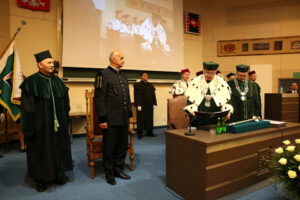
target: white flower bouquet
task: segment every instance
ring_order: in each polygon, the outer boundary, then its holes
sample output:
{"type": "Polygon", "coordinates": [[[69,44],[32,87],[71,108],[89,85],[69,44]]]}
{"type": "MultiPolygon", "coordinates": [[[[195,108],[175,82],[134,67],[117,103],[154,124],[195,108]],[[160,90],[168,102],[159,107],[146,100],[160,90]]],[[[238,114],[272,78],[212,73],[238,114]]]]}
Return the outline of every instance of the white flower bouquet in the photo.
{"type": "Polygon", "coordinates": [[[285,191],[289,198],[294,199],[300,200],[300,139],[295,139],[294,145],[288,140],[283,141],[283,146],[277,148],[271,158],[270,163],[271,168],[273,172],[273,179],[277,182],[282,184],[285,191]]]}

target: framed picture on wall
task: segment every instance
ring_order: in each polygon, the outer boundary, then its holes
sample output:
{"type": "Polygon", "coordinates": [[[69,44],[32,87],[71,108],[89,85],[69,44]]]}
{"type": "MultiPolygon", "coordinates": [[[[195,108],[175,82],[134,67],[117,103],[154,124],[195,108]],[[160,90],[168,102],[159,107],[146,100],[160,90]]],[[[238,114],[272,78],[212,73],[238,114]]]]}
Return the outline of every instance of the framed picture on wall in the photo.
{"type": "Polygon", "coordinates": [[[230,43],[226,43],[222,44],[222,52],[223,54],[232,53],[236,53],[237,51],[237,43],[235,42],[228,42],[230,43]]]}
{"type": "Polygon", "coordinates": [[[185,32],[191,34],[200,35],[201,31],[201,22],[200,15],[198,14],[187,12],[185,12],[185,32]]]}
{"type": "Polygon", "coordinates": [[[260,38],[245,39],[225,40],[221,40],[217,41],[217,50],[218,56],[234,56],[257,55],[261,55],[284,54],[291,54],[300,53],[300,36],[288,36],[284,37],[280,37],[260,38]]]}
{"type": "Polygon", "coordinates": [[[291,49],[300,49],[300,40],[293,40],[295,41],[291,41],[291,49]]]}
{"type": "Polygon", "coordinates": [[[269,46],[270,46],[269,43],[254,43],[253,46],[253,50],[257,51],[258,50],[269,50],[270,49],[269,46]]]}
{"type": "Polygon", "coordinates": [[[282,41],[275,41],[274,44],[274,50],[282,50],[282,41]]]}
{"type": "Polygon", "coordinates": [[[242,51],[246,51],[244,52],[248,51],[249,47],[248,49],[249,46],[248,43],[243,43],[242,46],[242,51]]]}

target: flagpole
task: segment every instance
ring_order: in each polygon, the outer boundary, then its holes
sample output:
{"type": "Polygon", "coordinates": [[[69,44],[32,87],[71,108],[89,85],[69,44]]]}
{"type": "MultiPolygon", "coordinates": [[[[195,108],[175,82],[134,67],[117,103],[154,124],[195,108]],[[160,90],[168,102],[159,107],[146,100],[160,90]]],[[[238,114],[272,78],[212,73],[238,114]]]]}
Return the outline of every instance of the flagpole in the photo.
{"type": "Polygon", "coordinates": [[[26,23],[23,19],[21,22],[21,26],[18,27],[15,33],[9,41],[3,50],[1,51],[0,58],[1,59],[4,54],[9,47],[10,45],[14,40],[17,35],[21,30],[21,27],[24,25],[26,25],[26,23]]]}

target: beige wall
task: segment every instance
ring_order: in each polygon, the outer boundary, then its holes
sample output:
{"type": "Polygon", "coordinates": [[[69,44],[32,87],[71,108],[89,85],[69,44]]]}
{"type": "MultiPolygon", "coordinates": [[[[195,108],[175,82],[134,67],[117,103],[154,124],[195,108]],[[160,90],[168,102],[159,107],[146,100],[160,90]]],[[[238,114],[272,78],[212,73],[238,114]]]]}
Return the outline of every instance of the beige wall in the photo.
{"type": "MultiPolygon", "coordinates": [[[[243,1],[235,0],[201,0],[197,1],[191,0],[184,0],[183,10],[201,14],[202,28],[202,32],[200,36],[184,34],[184,67],[189,67],[192,73],[191,78],[198,71],[202,69],[202,62],[211,60],[220,63],[220,69],[225,74],[230,71],[235,71],[234,65],[242,63],[251,65],[258,64],[272,64],[273,68],[273,91],[276,91],[277,85],[277,79],[280,77],[292,77],[292,71],[299,71],[300,54],[280,55],[256,56],[217,57],[216,43],[218,40],[255,38],[285,36],[300,35],[300,2],[296,0],[288,0],[284,1],[272,0],[247,0],[243,1]]],[[[0,46],[2,47],[20,24],[21,20],[25,20],[28,23],[23,28],[16,40],[23,70],[25,75],[27,76],[37,71],[36,65],[33,54],[37,52],[49,49],[55,59],[60,60],[61,51],[59,29],[60,10],[62,6],[62,0],[51,0],[51,7],[49,13],[45,12],[33,11],[17,7],[15,0],[2,0],[0,3],[0,21],[1,27],[6,27],[0,31],[0,46]]],[[[171,85],[165,84],[155,84],[158,102],[158,106],[154,114],[154,122],[155,126],[166,125],[167,115],[167,98],[172,97],[168,92],[171,85]]],[[[84,91],[93,87],[92,83],[68,83],[70,90],[71,111],[85,111],[85,106],[84,91]]],[[[83,132],[83,122],[79,123],[74,126],[74,132],[83,132]]],[[[130,89],[132,94],[132,84],[130,84],[130,89]]]]}
{"type": "Polygon", "coordinates": [[[0,52],[6,46],[10,38],[10,23],[9,6],[9,0],[3,0],[1,1],[0,2],[0,25],[1,29],[0,34],[0,52]]]}
{"type": "MultiPolygon", "coordinates": [[[[195,77],[195,73],[201,70],[202,70],[203,56],[203,34],[204,36],[203,32],[200,36],[198,36],[190,34],[184,34],[184,61],[185,67],[189,68],[191,71],[191,78],[195,77]]],[[[201,7],[202,9],[201,1],[188,0],[184,0],[184,3],[183,8],[185,12],[189,12],[201,14],[201,7]]]]}
{"type": "Polygon", "coordinates": [[[41,51],[49,49],[54,59],[58,59],[57,48],[57,12],[57,7],[61,6],[61,0],[51,0],[50,7],[50,12],[45,12],[35,11],[18,7],[15,0],[9,0],[10,26],[10,35],[13,35],[18,27],[20,26],[22,20],[24,20],[28,23],[22,28],[16,39],[16,43],[20,58],[24,75],[27,76],[37,71],[36,63],[33,54],[41,51]]]}
{"type": "MultiPolygon", "coordinates": [[[[290,78],[293,76],[293,72],[300,71],[300,54],[294,54],[269,55],[255,56],[218,57],[217,56],[217,40],[245,39],[258,38],[300,35],[300,12],[298,12],[300,8],[300,2],[296,0],[288,0],[284,1],[272,0],[248,0],[244,1],[230,0],[225,1],[221,0],[202,0],[203,12],[201,13],[203,22],[203,60],[211,60],[220,63],[220,70],[225,74],[231,71],[235,71],[235,66],[238,64],[258,65],[256,64],[271,64],[273,71],[273,84],[272,88],[273,92],[277,92],[278,84],[278,78],[290,78]]],[[[263,74],[258,74],[258,79],[263,78],[263,74]]]]}

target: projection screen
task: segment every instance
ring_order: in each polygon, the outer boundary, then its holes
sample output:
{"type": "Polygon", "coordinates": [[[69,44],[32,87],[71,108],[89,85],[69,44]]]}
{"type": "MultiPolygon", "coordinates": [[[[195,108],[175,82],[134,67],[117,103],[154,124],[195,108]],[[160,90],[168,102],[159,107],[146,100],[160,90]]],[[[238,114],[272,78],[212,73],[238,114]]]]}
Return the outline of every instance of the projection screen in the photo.
{"type": "Polygon", "coordinates": [[[69,67],[94,68],[105,68],[109,63],[109,55],[112,50],[119,50],[125,55],[125,64],[124,69],[133,70],[166,71],[177,72],[184,67],[183,50],[183,15],[182,0],[63,0],[63,44],[62,67],[69,67]]]}

